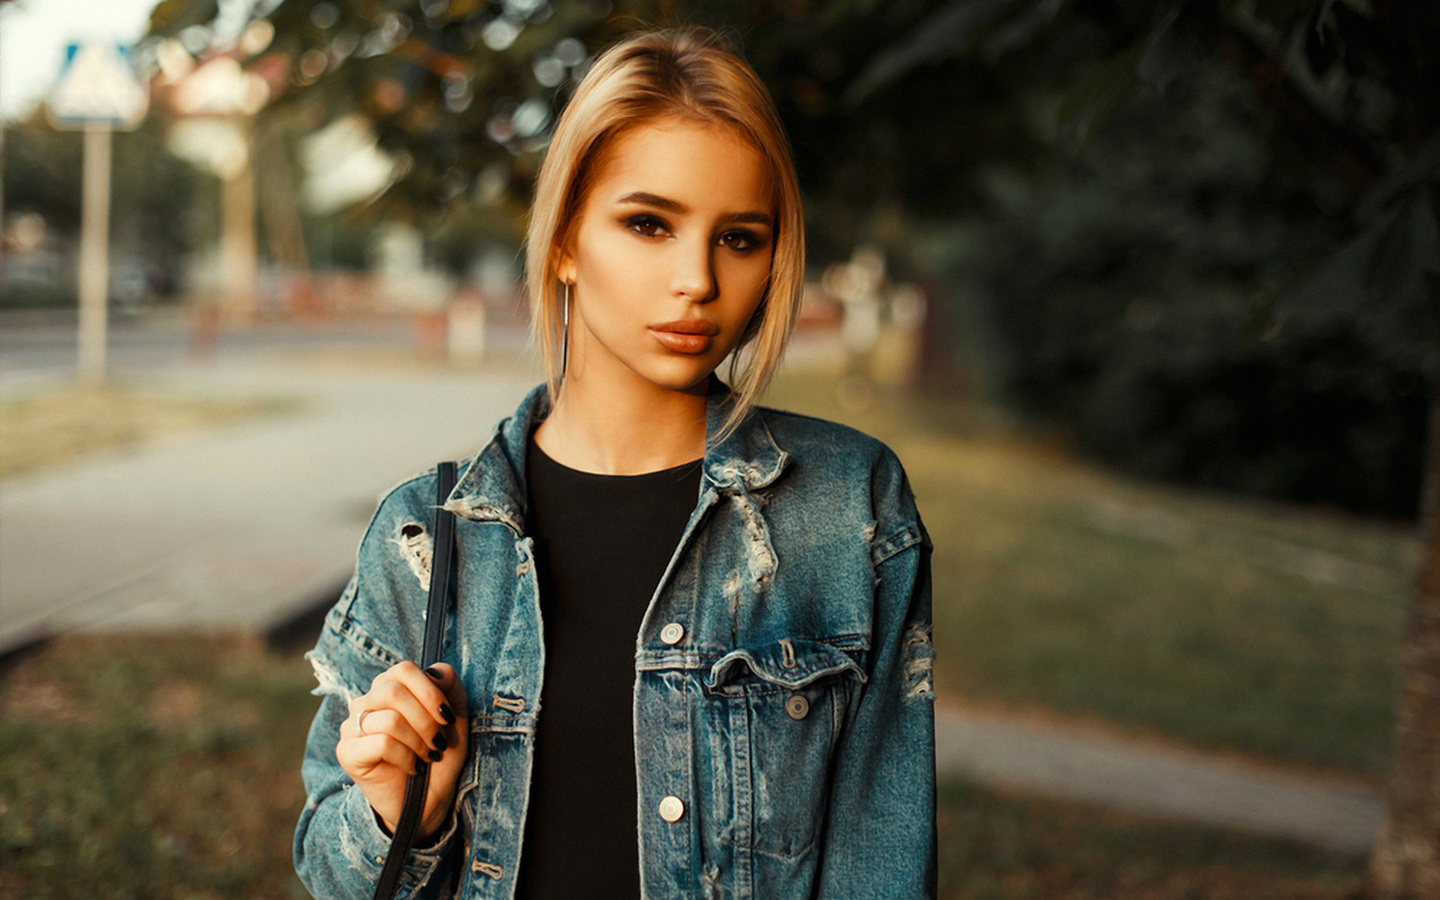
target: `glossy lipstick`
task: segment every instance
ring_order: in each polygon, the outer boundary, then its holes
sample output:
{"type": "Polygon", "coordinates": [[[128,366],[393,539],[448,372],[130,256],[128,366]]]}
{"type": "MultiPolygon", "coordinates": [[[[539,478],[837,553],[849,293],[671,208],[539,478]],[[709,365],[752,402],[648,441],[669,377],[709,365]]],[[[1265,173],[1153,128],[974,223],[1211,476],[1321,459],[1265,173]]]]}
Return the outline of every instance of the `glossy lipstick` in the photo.
{"type": "Polygon", "coordinates": [[[649,326],[650,332],[661,345],[674,352],[690,355],[704,354],[711,348],[720,330],[718,324],[702,319],[683,319],[649,326]]]}

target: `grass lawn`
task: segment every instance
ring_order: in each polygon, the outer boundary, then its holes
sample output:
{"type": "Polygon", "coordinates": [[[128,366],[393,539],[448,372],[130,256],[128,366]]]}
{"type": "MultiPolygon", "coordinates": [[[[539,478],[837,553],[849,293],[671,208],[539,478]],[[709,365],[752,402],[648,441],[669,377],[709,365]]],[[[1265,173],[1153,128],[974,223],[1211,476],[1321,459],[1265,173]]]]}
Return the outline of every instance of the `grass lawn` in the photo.
{"type": "Polygon", "coordinates": [[[76,638],[62,638],[11,664],[0,680],[0,896],[35,898],[282,898],[307,896],[289,864],[290,838],[303,799],[298,772],[306,728],[315,706],[309,665],[295,652],[280,657],[255,644],[205,637],[76,638]]]}
{"type": "Polygon", "coordinates": [[[938,819],[940,873],[939,896],[945,900],[1250,900],[1344,900],[1361,896],[1365,859],[1338,856],[1293,843],[1180,824],[1166,823],[1071,803],[1005,796],[956,781],[940,785],[938,819]]]}
{"type": "MultiPolygon", "coordinates": [[[[209,637],[75,637],[59,638],[0,670],[0,896],[55,900],[298,898],[306,896],[290,866],[290,838],[303,798],[297,771],[306,730],[317,701],[308,692],[314,681],[298,651],[270,652],[257,642],[209,637]]],[[[1123,816],[1071,804],[1009,798],[960,784],[945,784],[940,793],[941,896],[950,900],[1075,900],[1123,897],[1156,900],[1308,898],[1334,900],[1357,895],[1364,861],[1335,857],[1286,843],[1123,816]]]]}
{"type": "Polygon", "coordinates": [[[836,402],[833,377],[813,372],[781,376],[765,402],[848,422],[889,442],[905,463],[935,546],[934,571],[938,686],[956,701],[1042,708],[1280,760],[1382,776],[1388,766],[1399,647],[1419,545],[1411,529],[1328,513],[1145,483],[1077,461],[1053,445],[1006,434],[963,405],[925,404],[883,390],[866,411],[850,411],[836,402]]]}
{"type": "Polygon", "coordinates": [[[34,394],[0,402],[0,433],[6,437],[0,444],[0,480],[106,450],[137,444],[173,433],[210,427],[256,416],[289,411],[296,405],[288,400],[202,397],[134,388],[114,383],[99,388],[69,384],[39,391],[34,394]]]}

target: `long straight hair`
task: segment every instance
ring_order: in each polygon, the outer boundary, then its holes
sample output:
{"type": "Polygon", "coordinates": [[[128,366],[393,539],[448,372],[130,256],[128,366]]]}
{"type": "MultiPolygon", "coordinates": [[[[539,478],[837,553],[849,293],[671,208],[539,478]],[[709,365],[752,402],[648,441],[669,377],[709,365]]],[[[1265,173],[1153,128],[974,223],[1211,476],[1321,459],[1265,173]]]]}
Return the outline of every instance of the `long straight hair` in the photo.
{"type": "Polygon", "coordinates": [[[552,401],[557,397],[563,370],[561,291],[556,269],[563,249],[567,246],[607,145],[626,130],[664,117],[729,128],[758,151],[766,164],[776,223],[770,276],[764,297],[738,343],[731,369],[735,401],[724,429],[727,433],[744,418],[774,374],[796,323],[804,286],[804,231],[800,193],[788,143],[771,97],[750,66],[720,44],[717,34],[707,29],[690,28],[633,34],[599,56],[580,83],[559,120],[539,173],[527,235],[526,282],[534,335],[544,361],[552,401]]]}

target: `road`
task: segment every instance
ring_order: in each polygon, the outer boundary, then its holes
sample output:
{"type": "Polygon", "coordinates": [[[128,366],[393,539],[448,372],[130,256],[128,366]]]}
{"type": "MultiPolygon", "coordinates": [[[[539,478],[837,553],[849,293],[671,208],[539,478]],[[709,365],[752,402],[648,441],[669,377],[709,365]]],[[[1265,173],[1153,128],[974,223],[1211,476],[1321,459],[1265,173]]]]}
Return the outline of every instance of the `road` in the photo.
{"type": "MultiPolygon", "coordinates": [[[[109,373],[124,378],[145,378],[183,368],[244,361],[260,355],[316,353],[328,350],[357,349],[405,351],[417,347],[417,330],[411,320],[401,318],[287,323],[261,323],[251,328],[222,328],[211,348],[198,346],[183,310],[163,307],[153,312],[134,316],[111,314],[108,332],[107,359],[109,373]]],[[[0,311],[0,391],[12,393],[51,379],[69,377],[76,368],[77,314],[72,310],[0,311]]],[[[491,326],[486,341],[489,348],[512,353],[526,345],[526,328],[515,322],[491,326]]]]}

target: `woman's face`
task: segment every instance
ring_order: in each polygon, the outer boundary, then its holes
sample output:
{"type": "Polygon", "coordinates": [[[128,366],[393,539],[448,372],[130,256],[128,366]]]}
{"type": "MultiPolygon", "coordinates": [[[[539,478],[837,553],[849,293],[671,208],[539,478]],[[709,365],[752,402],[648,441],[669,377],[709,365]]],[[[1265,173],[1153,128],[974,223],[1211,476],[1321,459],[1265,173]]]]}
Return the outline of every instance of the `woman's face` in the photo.
{"type": "Polygon", "coordinates": [[[614,139],[602,158],[556,271],[561,280],[572,284],[571,333],[567,377],[603,380],[614,386],[656,386],[675,391],[703,392],[709,375],[736,345],[765,293],[770,273],[776,215],[762,155],[727,128],[662,118],[630,128],[614,139]]]}

